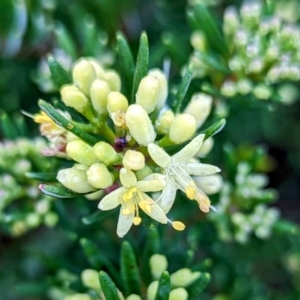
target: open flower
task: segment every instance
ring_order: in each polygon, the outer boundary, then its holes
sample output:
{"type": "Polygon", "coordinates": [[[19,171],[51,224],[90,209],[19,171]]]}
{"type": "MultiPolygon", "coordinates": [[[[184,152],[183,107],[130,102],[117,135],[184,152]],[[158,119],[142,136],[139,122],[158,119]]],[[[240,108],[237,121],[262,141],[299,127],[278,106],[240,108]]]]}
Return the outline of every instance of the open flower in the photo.
{"type": "Polygon", "coordinates": [[[166,178],[166,185],[160,197],[157,202],[166,214],[170,209],[174,202],[176,194],[176,190],[179,189],[183,191],[189,199],[198,201],[200,210],[207,212],[211,209],[215,210],[214,206],[211,206],[210,201],[203,191],[199,189],[190,175],[201,176],[213,175],[221,170],[219,168],[208,164],[203,164],[197,161],[191,160],[201,147],[204,139],[205,134],[201,134],[196,137],[193,140],[177,153],[171,157],[160,147],[152,142],[148,146],[148,150],[149,154],[156,164],[162,168],[166,178]]]}
{"type": "Polygon", "coordinates": [[[155,220],[161,223],[166,224],[168,220],[165,213],[156,202],[144,192],[154,192],[162,190],[164,188],[165,184],[164,176],[160,174],[153,174],[144,180],[138,181],[135,175],[132,171],[125,168],[120,169],[120,179],[122,186],[104,197],[99,204],[98,208],[102,210],[108,210],[116,208],[119,204],[121,206],[117,228],[117,233],[119,237],[123,237],[128,232],[132,225],[132,224],[139,225],[141,221],[141,217],[139,215],[139,207],[148,215],[155,220]]]}

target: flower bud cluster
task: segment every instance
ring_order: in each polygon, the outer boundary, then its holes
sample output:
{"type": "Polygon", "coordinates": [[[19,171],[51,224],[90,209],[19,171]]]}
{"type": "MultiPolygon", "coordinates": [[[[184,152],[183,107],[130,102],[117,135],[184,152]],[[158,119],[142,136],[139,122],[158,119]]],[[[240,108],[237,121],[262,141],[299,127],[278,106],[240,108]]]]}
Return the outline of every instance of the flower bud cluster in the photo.
{"type": "MultiPolygon", "coordinates": [[[[272,100],[278,93],[278,88],[286,82],[298,82],[300,78],[300,26],[296,23],[287,23],[280,16],[274,15],[271,17],[264,14],[264,9],[262,3],[258,1],[249,2],[245,1],[239,9],[234,6],[229,6],[225,11],[223,21],[223,31],[226,43],[229,48],[230,55],[225,58],[225,63],[224,68],[229,69],[230,73],[228,77],[222,73],[217,77],[216,70],[209,68],[197,53],[201,53],[206,52],[206,40],[202,32],[195,32],[191,37],[191,43],[195,51],[191,59],[191,63],[195,70],[195,76],[202,77],[208,75],[216,79],[220,84],[220,76],[223,78],[220,90],[221,95],[227,98],[232,98],[238,96],[253,96],[260,100],[272,100]]],[[[286,95],[280,95],[282,103],[289,103],[292,101],[283,97],[286,95]]]]}

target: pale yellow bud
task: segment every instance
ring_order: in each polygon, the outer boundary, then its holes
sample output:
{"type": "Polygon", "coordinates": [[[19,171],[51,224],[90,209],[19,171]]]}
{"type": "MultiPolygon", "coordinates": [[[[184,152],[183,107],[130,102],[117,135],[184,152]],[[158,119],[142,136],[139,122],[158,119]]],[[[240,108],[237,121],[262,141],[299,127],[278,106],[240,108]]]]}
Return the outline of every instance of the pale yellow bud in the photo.
{"type": "Polygon", "coordinates": [[[200,274],[200,272],[193,272],[189,269],[188,268],[184,268],[177,271],[170,276],[170,280],[172,288],[173,287],[185,287],[189,285],[197,279],[199,278],[200,274]]]}
{"type": "Polygon", "coordinates": [[[156,126],[156,131],[160,134],[167,134],[169,131],[175,119],[175,117],[174,113],[170,110],[166,111],[158,118],[158,119],[155,124],[156,126]]]}
{"type": "Polygon", "coordinates": [[[61,89],[60,91],[62,99],[62,100],[66,106],[74,108],[77,111],[82,114],[84,114],[87,108],[88,104],[88,100],[84,94],[80,91],[79,91],[77,87],[72,85],[64,85],[61,89]]]}
{"type": "Polygon", "coordinates": [[[138,180],[142,180],[148,176],[149,175],[153,173],[151,168],[147,166],[146,166],[140,170],[136,171],[136,173],[135,174],[138,180]]]}
{"type": "Polygon", "coordinates": [[[97,161],[97,159],[94,154],[93,152],[93,148],[81,140],[77,139],[72,141],[67,144],[66,151],[69,157],[81,164],[88,166],[90,166],[97,161]]]}
{"type": "Polygon", "coordinates": [[[69,295],[63,298],[63,300],[92,300],[91,296],[90,296],[87,294],[79,293],[75,293],[77,294],[69,295]]]}
{"type": "Polygon", "coordinates": [[[96,71],[95,70],[91,63],[90,63],[85,59],[81,59],[74,66],[72,74],[74,83],[78,88],[81,92],[82,92],[87,96],[89,96],[91,84],[97,77],[96,71]]]}
{"type": "Polygon", "coordinates": [[[67,188],[78,193],[86,193],[97,190],[87,182],[87,176],[85,168],[81,169],[78,167],[74,167],[72,168],[64,169],[59,171],[57,175],[57,180],[63,185],[67,188]]]}
{"type": "Polygon", "coordinates": [[[108,94],[107,101],[107,110],[109,113],[109,114],[120,111],[126,112],[126,111],[128,107],[128,101],[126,97],[122,94],[119,92],[117,92],[113,91],[108,94]]]}
{"type": "Polygon", "coordinates": [[[104,196],[104,192],[103,190],[99,190],[95,192],[87,195],[85,195],[85,198],[91,201],[95,201],[95,200],[99,201],[99,199],[100,199],[104,196]]]}
{"type": "Polygon", "coordinates": [[[47,213],[44,217],[44,224],[48,227],[53,227],[58,223],[59,219],[59,218],[58,214],[57,214],[53,212],[51,212],[47,213]]]}
{"type": "Polygon", "coordinates": [[[96,270],[90,269],[85,269],[81,274],[81,280],[84,286],[93,289],[97,291],[101,290],[101,286],[99,280],[99,274],[96,270]]]}
{"type": "Polygon", "coordinates": [[[157,103],[160,91],[160,85],[159,81],[156,77],[149,75],[142,79],[139,85],[138,90],[136,96],[136,103],[140,105],[146,110],[148,114],[154,111],[155,107],[157,103]]]}
{"type": "Polygon", "coordinates": [[[214,141],[212,137],[210,137],[204,141],[201,147],[198,152],[197,152],[195,156],[200,158],[204,157],[212,150],[214,143],[214,141]]]}
{"type": "Polygon", "coordinates": [[[126,127],[126,119],[125,121],[126,116],[125,112],[124,112],[120,110],[121,111],[114,112],[110,114],[110,116],[115,126],[118,127],[125,129],[126,127]]]}
{"type": "Polygon", "coordinates": [[[147,145],[155,140],[156,135],[153,126],[149,117],[147,113],[143,108],[142,106],[135,104],[128,106],[128,108],[126,114],[126,125],[128,128],[131,135],[137,142],[139,144],[143,146],[147,146],[147,145]]]}
{"type": "Polygon", "coordinates": [[[192,115],[188,114],[180,114],[174,121],[171,127],[169,132],[169,136],[170,140],[176,144],[182,143],[190,138],[195,134],[196,130],[196,123],[195,119],[192,115]]]}
{"type": "Polygon", "coordinates": [[[98,79],[105,80],[105,71],[98,61],[93,58],[88,58],[87,60],[94,68],[96,72],[97,76],[98,79]]]}
{"type": "Polygon", "coordinates": [[[200,52],[202,52],[206,50],[206,42],[204,34],[200,31],[196,31],[192,33],[191,38],[191,43],[194,49],[200,52]]]}
{"type": "Polygon", "coordinates": [[[204,176],[195,176],[194,179],[195,182],[198,187],[207,195],[214,194],[220,191],[223,185],[223,180],[221,175],[217,174],[212,174],[214,175],[204,176]]]}
{"type": "Polygon", "coordinates": [[[158,281],[156,281],[152,282],[148,287],[147,292],[147,300],[154,300],[156,296],[158,288],[158,281]]]}
{"type": "Polygon", "coordinates": [[[168,94],[168,83],[166,75],[159,69],[153,69],[148,72],[148,75],[154,76],[159,82],[160,86],[160,89],[156,106],[156,109],[161,109],[164,105],[166,101],[168,94]]]}
{"type": "Polygon", "coordinates": [[[105,72],[105,81],[109,84],[111,91],[115,91],[119,92],[121,89],[121,80],[119,75],[116,71],[112,70],[109,70],[105,72]]]}
{"type": "Polygon", "coordinates": [[[127,150],[123,158],[123,160],[122,162],[125,168],[132,170],[140,170],[144,168],[145,166],[145,159],[144,155],[140,152],[132,150],[127,150]]]}
{"type": "Polygon", "coordinates": [[[162,273],[163,273],[166,269],[167,271],[168,263],[166,256],[158,254],[155,254],[151,256],[149,261],[151,272],[152,275],[154,279],[159,279],[162,273]]]}
{"type": "Polygon", "coordinates": [[[105,81],[98,79],[92,83],[90,90],[90,94],[92,103],[95,110],[100,114],[108,113],[107,112],[107,100],[108,96],[111,91],[109,84],[105,81]]]}
{"type": "Polygon", "coordinates": [[[191,115],[195,117],[197,129],[198,128],[204,123],[208,116],[211,110],[213,100],[211,96],[201,93],[196,93],[198,94],[194,94],[191,100],[187,106],[184,112],[191,115]]]}
{"type": "Polygon", "coordinates": [[[129,295],[126,299],[127,300],[142,300],[142,299],[139,295],[133,294],[129,295]]]}
{"type": "Polygon", "coordinates": [[[72,133],[73,132],[68,131],[66,134],[67,143],[68,142],[69,142],[80,139],[79,137],[72,133]]]}
{"type": "Polygon", "coordinates": [[[171,290],[169,296],[169,300],[187,300],[188,298],[188,293],[184,288],[180,287],[181,288],[178,288],[171,290]]]}
{"type": "Polygon", "coordinates": [[[87,179],[88,183],[97,188],[102,189],[106,188],[112,185],[114,180],[113,176],[112,175],[108,170],[104,164],[100,163],[94,163],[87,171],[87,179]]]}
{"type": "Polygon", "coordinates": [[[96,158],[106,165],[112,164],[118,160],[119,159],[119,155],[117,153],[111,145],[105,142],[97,142],[93,147],[93,151],[96,158]]]}

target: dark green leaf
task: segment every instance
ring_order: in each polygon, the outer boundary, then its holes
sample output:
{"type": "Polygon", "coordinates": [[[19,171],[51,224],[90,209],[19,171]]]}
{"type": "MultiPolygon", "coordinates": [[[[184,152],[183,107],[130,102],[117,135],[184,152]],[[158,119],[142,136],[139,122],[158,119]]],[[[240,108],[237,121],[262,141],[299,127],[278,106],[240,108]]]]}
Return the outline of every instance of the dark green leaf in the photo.
{"type": "Polygon", "coordinates": [[[56,178],[57,174],[58,173],[45,173],[31,172],[27,172],[26,175],[27,178],[38,180],[44,182],[54,182],[58,180],[56,178]]]}
{"type": "Polygon", "coordinates": [[[96,245],[91,241],[87,239],[83,238],[81,240],[80,238],[80,243],[83,249],[88,260],[93,267],[94,268],[97,270],[101,269],[103,265],[103,260],[101,257],[101,251],[98,247],[97,245],[96,245]]]}
{"type": "Polygon", "coordinates": [[[201,60],[205,65],[213,70],[216,70],[226,74],[229,73],[229,69],[227,67],[221,59],[215,55],[211,53],[208,55],[204,53],[196,52],[195,51],[195,56],[201,60]]]}
{"type": "Polygon", "coordinates": [[[45,194],[49,196],[60,198],[72,198],[80,196],[81,194],[76,193],[68,189],[63,186],[55,186],[43,184],[40,184],[39,187],[40,190],[45,194]]]}
{"type": "Polygon", "coordinates": [[[191,285],[190,285],[188,289],[189,293],[189,299],[192,300],[197,300],[201,298],[199,296],[200,294],[208,284],[211,278],[209,273],[201,273],[199,278],[191,285]]]}
{"type": "Polygon", "coordinates": [[[299,225],[294,223],[287,220],[280,220],[274,223],[274,231],[280,234],[297,235],[299,235],[300,233],[300,227],[299,225]]]}
{"type": "Polygon", "coordinates": [[[5,138],[12,140],[18,137],[18,134],[17,130],[12,121],[5,111],[1,110],[0,113],[0,122],[2,131],[5,138]]]}
{"type": "Polygon", "coordinates": [[[49,56],[48,59],[48,63],[49,67],[53,80],[55,83],[59,88],[64,85],[67,84],[71,83],[71,77],[67,71],[57,62],[53,56],[49,56]]]}
{"type": "Polygon", "coordinates": [[[142,78],[146,76],[148,71],[149,55],[149,51],[148,38],[145,32],[144,31],[141,35],[140,40],[135,71],[134,76],[132,92],[131,99],[131,103],[133,103],[134,102],[136,93],[138,89],[139,84],[142,79],[142,78]]]}
{"type": "Polygon", "coordinates": [[[82,220],[83,224],[88,225],[90,225],[101,221],[113,215],[116,212],[113,210],[109,210],[111,211],[98,211],[94,213],[93,214],[82,218],[82,220]]]}
{"type": "Polygon", "coordinates": [[[159,280],[157,293],[155,299],[156,300],[167,300],[169,299],[170,289],[170,276],[168,272],[166,271],[164,271],[161,276],[159,280]]]}
{"type": "Polygon", "coordinates": [[[121,273],[125,286],[125,293],[127,296],[131,294],[136,294],[140,295],[141,293],[141,280],[139,272],[137,265],[136,258],[132,248],[129,242],[125,241],[122,245],[121,252],[121,273]]]}
{"type": "Polygon", "coordinates": [[[99,274],[99,279],[105,298],[111,300],[120,300],[119,296],[118,295],[118,291],[114,283],[107,273],[106,273],[103,271],[102,270],[99,274]]]}

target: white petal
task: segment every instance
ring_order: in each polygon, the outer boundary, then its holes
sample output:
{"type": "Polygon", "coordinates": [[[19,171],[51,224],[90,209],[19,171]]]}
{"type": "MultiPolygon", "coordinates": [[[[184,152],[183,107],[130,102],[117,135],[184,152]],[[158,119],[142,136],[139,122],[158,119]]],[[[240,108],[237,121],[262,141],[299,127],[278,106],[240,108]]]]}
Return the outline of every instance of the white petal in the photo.
{"type": "Polygon", "coordinates": [[[105,211],[106,210],[110,210],[115,208],[120,204],[119,199],[120,194],[125,191],[125,188],[122,187],[110,193],[101,200],[98,206],[98,208],[105,211]]]}
{"type": "Polygon", "coordinates": [[[187,162],[189,163],[180,164],[180,165],[187,173],[191,175],[200,176],[211,175],[217,173],[221,171],[218,167],[208,164],[204,164],[196,162],[187,162]]]}
{"type": "Polygon", "coordinates": [[[201,147],[203,143],[204,138],[205,134],[201,134],[196,137],[188,144],[182,149],[179,152],[172,156],[172,161],[175,162],[186,162],[190,160],[199,150],[201,147]]]}
{"type": "Polygon", "coordinates": [[[153,173],[149,175],[142,180],[165,180],[165,175],[158,173],[153,173]]]}
{"type": "Polygon", "coordinates": [[[166,181],[163,179],[161,180],[146,180],[138,181],[136,184],[136,188],[142,192],[154,192],[162,190],[166,185],[166,181]]]}
{"type": "Polygon", "coordinates": [[[125,187],[129,188],[130,187],[135,186],[135,185],[137,181],[135,174],[130,170],[125,168],[121,168],[119,176],[120,176],[120,180],[122,185],[125,187]]]}
{"type": "Polygon", "coordinates": [[[161,199],[157,202],[165,213],[167,214],[173,205],[176,195],[177,188],[176,187],[175,181],[173,179],[169,179],[167,182],[167,184],[161,196],[161,199]]]}
{"type": "Polygon", "coordinates": [[[134,212],[131,214],[126,215],[122,214],[123,207],[121,207],[118,221],[117,230],[117,235],[122,238],[128,232],[131,227],[133,223],[133,221],[135,214],[134,212]]]}
{"type": "Polygon", "coordinates": [[[153,143],[150,143],[148,146],[148,150],[149,154],[156,164],[161,167],[166,168],[171,161],[171,157],[160,147],[153,143]]]}
{"type": "MultiPolygon", "coordinates": [[[[167,219],[166,215],[160,206],[158,205],[154,202],[154,203],[150,205],[151,209],[150,211],[144,210],[142,206],[139,205],[142,210],[148,215],[155,220],[161,223],[165,224],[167,223],[167,219]]],[[[143,199],[146,200],[148,199],[151,200],[153,199],[149,197],[149,196],[144,193],[142,193],[143,199]]],[[[140,205],[140,202],[139,203],[140,205]]]]}

